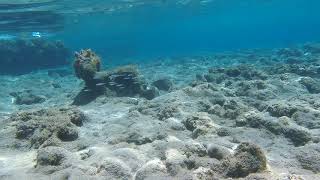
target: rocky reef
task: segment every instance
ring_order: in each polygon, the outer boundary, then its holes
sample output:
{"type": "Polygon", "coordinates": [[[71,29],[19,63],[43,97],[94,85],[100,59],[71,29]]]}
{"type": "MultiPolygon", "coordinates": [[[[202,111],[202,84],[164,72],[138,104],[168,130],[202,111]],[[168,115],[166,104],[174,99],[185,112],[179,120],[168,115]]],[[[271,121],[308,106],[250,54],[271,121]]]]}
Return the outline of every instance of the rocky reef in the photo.
{"type": "Polygon", "coordinates": [[[22,74],[27,73],[31,71],[35,71],[40,69],[53,68],[66,65],[68,64],[68,59],[70,56],[70,52],[64,45],[61,41],[52,41],[41,39],[33,39],[29,40],[19,39],[8,40],[2,39],[0,42],[0,74],[22,74]]]}
{"type": "Polygon", "coordinates": [[[291,48],[264,50],[251,50],[213,54],[209,56],[185,57],[181,59],[162,60],[158,62],[143,63],[138,66],[127,66],[104,70],[96,62],[101,59],[90,50],[83,50],[76,55],[76,67],[80,67],[76,72],[77,77],[60,70],[23,76],[18,79],[7,79],[1,77],[4,85],[0,87],[0,94],[11,109],[7,110],[0,105],[0,154],[0,175],[13,179],[20,177],[34,178],[73,179],[132,179],[136,180],[149,179],[267,179],[287,180],[294,179],[319,179],[320,165],[320,122],[320,95],[318,91],[320,72],[320,47],[316,44],[308,44],[291,48]],[[75,98],[79,97],[79,87],[85,88],[80,92],[92,95],[97,94],[91,102],[75,104],[75,98]],[[47,92],[44,102],[23,104],[17,102],[28,102],[38,96],[42,97],[42,92],[47,92]],[[147,98],[145,90],[157,89],[158,94],[156,98],[147,98]],[[13,86],[29,90],[12,92],[13,86]],[[43,81],[36,81],[40,76],[43,81]],[[13,96],[15,101],[10,101],[13,96]]]}

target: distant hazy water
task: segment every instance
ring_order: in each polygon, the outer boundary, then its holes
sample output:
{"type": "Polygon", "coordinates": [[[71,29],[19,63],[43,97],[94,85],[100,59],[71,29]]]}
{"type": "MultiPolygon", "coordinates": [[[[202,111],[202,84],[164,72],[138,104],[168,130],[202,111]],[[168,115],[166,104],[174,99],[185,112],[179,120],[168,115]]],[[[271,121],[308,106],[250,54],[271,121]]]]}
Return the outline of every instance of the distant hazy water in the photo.
{"type": "MultiPolygon", "coordinates": [[[[39,11],[48,8],[47,15],[48,19],[43,21],[44,26],[39,26],[42,21],[36,25],[34,30],[45,31],[45,27],[55,35],[53,38],[62,39],[66,42],[68,46],[75,50],[82,48],[92,48],[106,58],[116,59],[129,58],[146,58],[176,55],[188,55],[207,52],[245,48],[255,48],[289,46],[296,43],[303,43],[309,41],[319,41],[320,23],[319,17],[320,1],[316,0],[213,0],[209,1],[193,0],[174,0],[170,1],[160,0],[148,0],[119,1],[110,0],[78,1],[79,5],[72,8],[72,4],[77,1],[57,1],[38,7],[39,11]]],[[[32,30],[32,22],[27,26],[32,30]]]]}

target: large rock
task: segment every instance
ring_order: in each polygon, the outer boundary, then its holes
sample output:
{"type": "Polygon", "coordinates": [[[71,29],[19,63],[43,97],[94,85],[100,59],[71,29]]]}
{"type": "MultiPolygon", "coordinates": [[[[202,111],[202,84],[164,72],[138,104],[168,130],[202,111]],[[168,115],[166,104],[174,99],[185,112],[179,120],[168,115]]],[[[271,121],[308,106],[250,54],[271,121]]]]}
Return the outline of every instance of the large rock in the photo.
{"type": "MultiPolygon", "coordinates": [[[[254,128],[264,128],[277,135],[283,134],[286,138],[290,139],[292,143],[296,146],[302,146],[309,142],[312,138],[310,133],[307,129],[297,125],[296,124],[291,122],[290,118],[284,116],[277,119],[273,118],[265,118],[263,117],[259,114],[253,111],[251,111],[244,115],[245,117],[242,121],[238,121],[237,123],[238,125],[242,125],[246,124],[251,127],[254,128]]],[[[279,111],[282,112],[289,112],[287,111],[279,111]]]]}
{"type": "Polygon", "coordinates": [[[56,140],[65,141],[72,141],[78,139],[78,133],[77,126],[81,126],[86,117],[85,117],[83,113],[78,110],[70,108],[52,108],[50,109],[44,109],[36,111],[19,112],[11,116],[9,120],[15,122],[16,132],[16,138],[25,142],[24,146],[31,146],[35,148],[39,148],[42,145],[48,140],[51,140],[52,142],[56,142],[56,140]]]}
{"type": "Polygon", "coordinates": [[[248,143],[241,143],[237,148],[235,151],[234,155],[229,156],[223,160],[222,164],[221,165],[222,170],[227,177],[237,178],[240,177],[244,177],[250,174],[250,173],[254,173],[263,171],[266,169],[267,163],[266,157],[263,152],[261,148],[254,144],[248,143]]]}

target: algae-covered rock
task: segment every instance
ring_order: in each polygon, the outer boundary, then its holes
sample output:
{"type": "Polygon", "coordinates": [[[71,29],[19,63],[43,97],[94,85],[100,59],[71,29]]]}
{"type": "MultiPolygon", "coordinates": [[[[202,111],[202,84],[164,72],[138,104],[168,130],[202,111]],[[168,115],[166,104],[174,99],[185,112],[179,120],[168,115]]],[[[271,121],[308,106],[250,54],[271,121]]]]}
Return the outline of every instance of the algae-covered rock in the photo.
{"type": "Polygon", "coordinates": [[[58,139],[61,141],[72,141],[78,139],[78,133],[77,126],[81,126],[85,118],[84,114],[78,110],[70,108],[52,108],[50,109],[44,109],[36,111],[19,112],[11,116],[9,120],[15,122],[16,138],[25,142],[24,146],[29,147],[38,148],[44,144],[50,144],[49,142],[45,143],[46,141],[55,139],[54,142],[58,139]]]}
{"type": "Polygon", "coordinates": [[[100,57],[95,54],[92,50],[89,49],[74,53],[76,57],[73,66],[74,70],[77,77],[85,81],[86,86],[75,98],[73,105],[81,105],[88,104],[99,96],[106,94],[114,94],[112,93],[105,93],[109,91],[114,93],[118,96],[127,96],[132,97],[138,95],[147,99],[150,100],[158,96],[159,92],[157,88],[148,84],[141,76],[136,66],[131,65],[123,66],[107,71],[100,71],[101,62],[100,57]]]}
{"type": "Polygon", "coordinates": [[[155,159],[148,162],[139,169],[136,173],[135,178],[136,180],[140,180],[157,177],[163,177],[166,175],[167,171],[167,169],[165,165],[162,161],[158,159],[155,159]]]}
{"type": "Polygon", "coordinates": [[[38,150],[37,155],[37,159],[36,157],[37,163],[36,167],[41,166],[58,166],[62,165],[65,160],[70,156],[70,152],[69,152],[63,148],[59,147],[50,146],[50,147],[43,148],[38,150]]]}
{"type": "Polygon", "coordinates": [[[313,94],[316,93],[320,93],[320,82],[317,81],[310,77],[305,77],[303,78],[299,81],[299,82],[306,87],[309,92],[313,94]]]}
{"type": "Polygon", "coordinates": [[[265,170],[267,166],[267,162],[266,157],[264,153],[261,148],[254,144],[250,143],[241,143],[237,148],[235,151],[234,155],[231,155],[224,159],[221,165],[222,168],[226,176],[235,178],[244,177],[252,173],[260,172],[265,170]]]}
{"type": "Polygon", "coordinates": [[[294,106],[288,103],[282,102],[277,102],[279,103],[275,103],[269,106],[267,110],[272,116],[279,117],[284,116],[291,117],[293,113],[295,113],[297,110],[298,109],[294,106]]]}
{"type": "Polygon", "coordinates": [[[108,158],[104,159],[98,170],[98,173],[102,176],[104,176],[111,179],[117,179],[122,180],[132,179],[132,176],[130,167],[127,166],[126,163],[118,159],[114,158],[108,158]]]}
{"type": "Polygon", "coordinates": [[[296,146],[302,146],[309,142],[312,138],[310,133],[307,129],[290,122],[291,121],[288,117],[284,116],[279,118],[280,119],[266,118],[262,117],[261,115],[255,112],[248,112],[245,116],[244,123],[243,121],[241,125],[246,124],[251,127],[256,128],[264,128],[277,135],[282,135],[287,138],[296,146]]]}
{"type": "Polygon", "coordinates": [[[78,78],[83,79],[88,87],[91,87],[95,85],[93,79],[96,73],[100,71],[101,62],[100,57],[96,54],[90,49],[85,49],[87,50],[81,50],[80,52],[76,52],[75,55],[75,60],[73,64],[74,69],[75,73],[78,78]]]}

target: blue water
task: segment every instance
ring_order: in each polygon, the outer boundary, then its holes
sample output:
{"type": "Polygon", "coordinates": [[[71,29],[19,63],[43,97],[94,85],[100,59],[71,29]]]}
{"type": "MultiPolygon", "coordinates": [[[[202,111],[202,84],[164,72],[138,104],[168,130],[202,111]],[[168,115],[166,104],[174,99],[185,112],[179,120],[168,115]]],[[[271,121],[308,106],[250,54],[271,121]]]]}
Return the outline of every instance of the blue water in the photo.
{"type": "Polygon", "coordinates": [[[73,50],[78,50],[82,48],[92,48],[106,59],[114,61],[121,61],[125,59],[151,59],[159,57],[180,56],[185,56],[240,49],[255,48],[289,47],[301,43],[312,41],[319,41],[320,23],[319,17],[320,1],[316,0],[199,0],[135,0],[131,1],[97,0],[88,2],[83,0],[73,1],[60,0],[58,1],[46,1],[46,3],[32,3],[28,5],[19,5],[9,6],[0,2],[0,36],[6,38],[16,34],[25,38],[31,35],[32,31],[41,32],[44,38],[63,40],[67,47],[73,50]],[[102,10],[110,8],[115,10],[106,12],[102,10]],[[16,8],[18,12],[12,13],[16,8]]]}
{"type": "Polygon", "coordinates": [[[72,17],[67,18],[68,24],[62,32],[58,33],[56,37],[64,40],[66,44],[74,49],[86,48],[90,48],[94,49],[105,58],[117,60],[132,58],[146,59],[155,57],[187,55],[238,49],[253,48],[287,47],[299,43],[304,43],[310,41],[319,41],[320,23],[319,16],[320,1],[316,0],[231,0],[222,1],[217,0],[212,2],[203,4],[197,3],[191,3],[185,6],[171,5],[151,6],[144,6],[110,14],[97,14],[72,17]]]}

